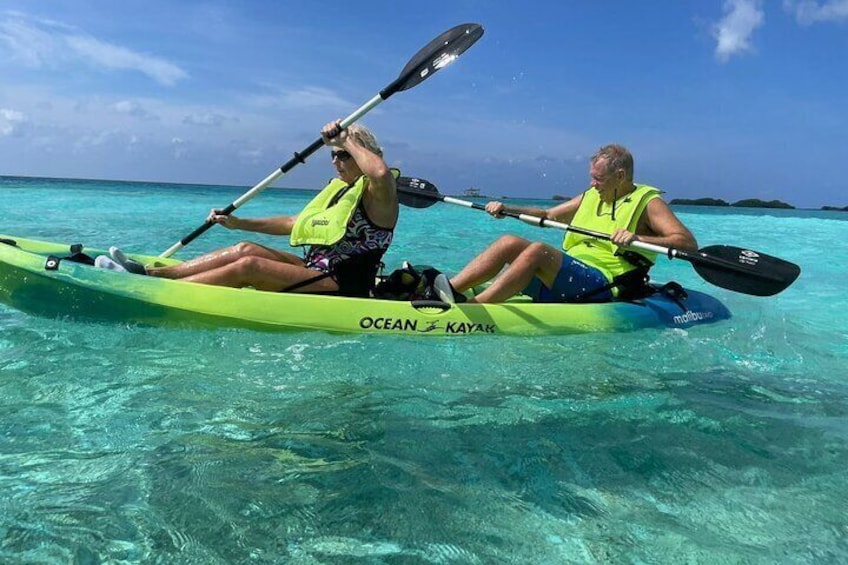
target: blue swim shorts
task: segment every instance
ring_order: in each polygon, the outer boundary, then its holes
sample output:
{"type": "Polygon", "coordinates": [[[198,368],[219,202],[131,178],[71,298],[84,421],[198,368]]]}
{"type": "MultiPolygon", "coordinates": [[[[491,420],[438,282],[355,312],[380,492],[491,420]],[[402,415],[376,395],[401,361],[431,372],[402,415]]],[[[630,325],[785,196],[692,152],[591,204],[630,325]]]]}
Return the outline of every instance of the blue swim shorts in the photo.
{"type": "MultiPolygon", "coordinates": [[[[604,286],[609,283],[605,276],[597,269],[589,266],[563,252],[563,259],[561,267],[556,276],[552,288],[547,288],[536,276],[522,292],[532,297],[534,302],[547,303],[573,302],[577,298],[587,292],[604,286]]],[[[591,296],[588,301],[595,302],[611,301],[613,297],[610,290],[606,289],[591,296]]]]}

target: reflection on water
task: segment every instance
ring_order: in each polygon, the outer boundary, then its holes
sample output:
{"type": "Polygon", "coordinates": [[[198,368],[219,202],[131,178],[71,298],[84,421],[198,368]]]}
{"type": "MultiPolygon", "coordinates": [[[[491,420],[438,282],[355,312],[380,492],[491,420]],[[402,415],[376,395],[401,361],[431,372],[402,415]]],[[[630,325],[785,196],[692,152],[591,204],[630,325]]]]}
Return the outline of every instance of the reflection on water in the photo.
{"type": "MultiPolygon", "coordinates": [[[[848,474],[848,386],[844,378],[848,333],[839,313],[848,310],[844,273],[848,249],[832,243],[848,239],[848,222],[810,214],[757,216],[684,210],[681,214],[703,244],[745,245],[802,264],[802,277],[783,294],[765,300],[708,287],[687,264],[665,261],[654,270],[657,280],[671,279],[718,296],[735,313],[731,321],[702,328],[547,338],[428,340],[308,333],[275,335],[238,331],[165,330],[36,318],[0,305],[0,562],[11,563],[465,563],[667,562],[672,563],[848,563],[848,474]],[[827,261],[808,252],[827,249],[827,261]]],[[[83,184],[2,189],[8,209],[3,232],[103,247],[125,242],[141,250],[163,250],[196,226],[210,208],[233,199],[225,189],[83,184]],[[131,219],[138,206],[151,211],[143,225],[131,219]],[[43,222],[61,211],[66,223],[43,222]]],[[[504,230],[556,242],[561,235],[445,205],[404,211],[387,265],[409,260],[454,270],[504,230]]],[[[251,203],[248,217],[295,212],[308,195],[270,191],[251,203]]],[[[187,256],[232,242],[232,233],[212,229],[187,256]]]]}
{"type": "Polygon", "coordinates": [[[363,337],[344,339],[323,335],[272,336],[247,332],[162,331],[31,320],[28,329],[7,320],[0,356],[2,383],[2,512],[0,558],[17,562],[52,561],[296,562],[470,563],[591,561],[776,561],[788,555],[799,561],[841,560],[848,557],[844,511],[848,438],[845,385],[767,370],[756,359],[769,352],[755,347],[743,354],[723,332],[663,332],[523,342],[527,348],[493,348],[486,340],[430,343],[363,337]],[[646,344],[649,356],[634,365],[632,352],[646,344]]]}

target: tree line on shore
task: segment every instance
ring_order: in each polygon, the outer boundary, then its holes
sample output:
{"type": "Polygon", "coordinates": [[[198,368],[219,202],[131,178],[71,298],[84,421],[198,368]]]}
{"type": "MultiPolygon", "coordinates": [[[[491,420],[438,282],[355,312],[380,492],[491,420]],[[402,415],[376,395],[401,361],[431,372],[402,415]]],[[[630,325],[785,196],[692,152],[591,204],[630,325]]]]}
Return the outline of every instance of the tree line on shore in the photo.
{"type": "MultiPolygon", "coordinates": [[[[754,208],[791,209],[796,209],[796,207],[788,203],[778,200],[771,200],[769,201],[753,198],[744,199],[731,203],[719,198],[712,198],[706,197],[704,198],[689,199],[683,198],[675,198],[667,201],[671,205],[710,206],[727,207],[754,208]]],[[[825,205],[819,209],[826,211],[844,211],[848,212],[848,206],[841,207],[825,205]]],[[[572,197],[555,194],[550,198],[555,201],[563,201],[568,200],[572,197]]],[[[484,199],[489,197],[481,194],[477,191],[471,195],[467,190],[464,196],[470,196],[484,199]]],[[[502,196],[500,200],[505,200],[510,197],[502,196]]]]}
{"type": "Polygon", "coordinates": [[[702,198],[692,199],[676,198],[669,201],[670,205],[680,205],[738,207],[772,208],[783,209],[795,209],[793,205],[777,200],[766,201],[753,198],[743,199],[733,203],[730,203],[722,199],[710,198],[702,198]]]}
{"type": "MultiPolygon", "coordinates": [[[[779,200],[772,200],[768,201],[752,198],[744,199],[731,203],[722,199],[712,198],[700,198],[694,199],[677,198],[669,200],[670,205],[712,206],[725,207],[769,208],[778,209],[795,209],[795,206],[779,200]]],[[[820,210],[831,211],[848,211],[848,206],[843,207],[833,206],[822,206],[820,210]]],[[[571,198],[561,195],[554,195],[551,200],[563,201],[571,198]]]]}
{"type": "MultiPolygon", "coordinates": [[[[754,198],[740,200],[734,203],[730,203],[722,199],[710,198],[686,199],[679,198],[668,201],[670,205],[716,206],[735,207],[769,208],[780,209],[795,209],[795,206],[778,200],[773,200],[767,201],[754,198]]],[[[822,206],[821,210],[842,211],[848,211],[848,207],[822,206]]]]}

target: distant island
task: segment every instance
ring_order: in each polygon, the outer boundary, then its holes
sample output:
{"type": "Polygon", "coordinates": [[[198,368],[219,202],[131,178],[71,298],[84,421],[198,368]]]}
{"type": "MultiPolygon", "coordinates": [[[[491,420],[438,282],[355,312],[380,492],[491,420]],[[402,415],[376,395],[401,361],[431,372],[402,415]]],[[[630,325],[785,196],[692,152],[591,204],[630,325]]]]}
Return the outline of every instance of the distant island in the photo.
{"type": "Polygon", "coordinates": [[[757,208],[788,209],[795,209],[795,207],[787,203],[777,200],[766,201],[758,199],[746,199],[740,200],[734,203],[728,203],[722,199],[708,198],[700,198],[696,199],[673,199],[669,201],[670,205],[716,206],[723,206],[757,208]]]}
{"type": "Polygon", "coordinates": [[[723,199],[708,198],[688,199],[679,198],[670,200],[668,204],[675,205],[711,206],[719,206],[726,207],[732,205],[723,199]]]}
{"type": "MultiPolygon", "coordinates": [[[[729,203],[722,199],[709,198],[687,199],[678,198],[670,200],[668,204],[675,205],[706,206],[733,207],[766,208],[779,209],[796,209],[795,207],[787,203],[777,200],[765,201],[757,199],[746,199],[740,200],[734,203],[729,203]]],[[[841,207],[824,205],[820,209],[824,211],[839,211],[848,212],[848,206],[841,207]]]]}
{"type": "MultiPolygon", "coordinates": [[[[754,198],[742,199],[732,203],[719,198],[704,197],[695,199],[681,198],[675,198],[668,201],[670,205],[705,206],[720,207],[755,208],[796,210],[796,207],[788,203],[776,199],[768,201],[754,198]]],[[[462,192],[461,196],[474,198],[487,199],[492,198],[482,193],[478,187],[470,187],[462,192]]],[[[848,206],[841,207],[824,205],[819,210],[828,211],[835,211],[848,212],[848,206]]],[[[573,197],[559,194],[553,194],[549,199],[553,201],[567,201],[573,197]]],[[[499,200],[506,200],[511,197],[504,195],[499,200]]]]}

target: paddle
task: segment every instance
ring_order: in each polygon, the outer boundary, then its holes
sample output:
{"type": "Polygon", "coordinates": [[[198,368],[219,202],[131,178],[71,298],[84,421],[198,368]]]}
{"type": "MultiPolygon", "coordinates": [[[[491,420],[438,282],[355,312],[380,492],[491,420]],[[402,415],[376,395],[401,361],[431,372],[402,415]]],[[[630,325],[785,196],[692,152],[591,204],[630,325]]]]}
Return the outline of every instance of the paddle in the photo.
{"type": "MultiPolygon", "coordinates": [[[[453,27],[431,41],[410,59],[397,78],[357,110],[341,121],[339,128],[344,130],[386,99],[396,93],[413,88],[452,62],[474,44],[483,34],[484,30],[479,24],[469,23],[453,27]]],[[[221,210],[221,214],[228,215],[258,194],[279,178],[301,163],[324,145],[321,137],[300,152],[295,152],[291,159],[236,200],[221,210]]],[[[162,253],[159,257],[168,257],[192,241],[216,223],[208,220],[191,233],[162,253]]]]}
{"type": "MultiPolygon", "coordinates": [[[[635,241],[630,246],[665,255],[670,259],[682,259],[692,264],[698,274],[707,282],[726,289],[755,296],[771,296],[784,290],[796,280],[800,273],[800,267],[793,263],[752,250],[723,245],[708,246],[693,253],[643,242],[635,241]]],[[[400,177],[397,182],[400,202],[409,207],[426,208],[439,201],[485,211],[482,204],[441,195],[433,184],[423,179],[400,177]]],[[[553,227],[609,241],[610,235],[531,215],[507,212],[503,215],[521,220],[529,224],[541,227],[553,227]]]]}

